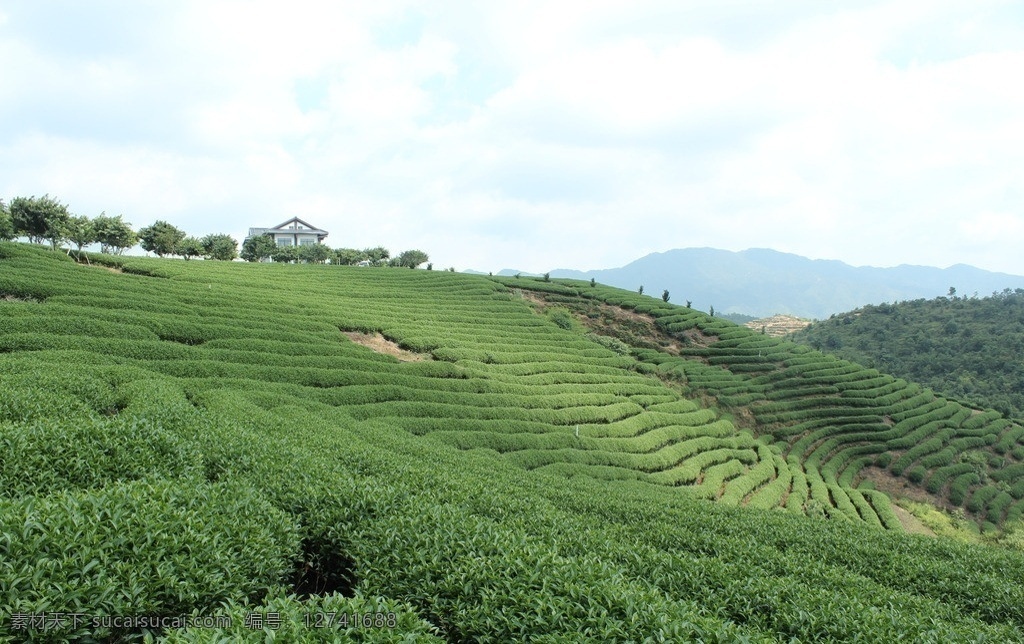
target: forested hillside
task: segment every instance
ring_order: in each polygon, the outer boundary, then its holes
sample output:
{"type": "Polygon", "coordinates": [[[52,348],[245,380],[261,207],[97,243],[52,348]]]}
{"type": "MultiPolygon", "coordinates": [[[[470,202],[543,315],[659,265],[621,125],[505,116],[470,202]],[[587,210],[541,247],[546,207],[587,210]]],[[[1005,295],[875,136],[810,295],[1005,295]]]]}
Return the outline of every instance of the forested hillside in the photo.
{"type": "Polygon", "coordinates": [[[932,388],[948,396],[981,408],[992,408],[1017,418],[1024,418],[1024,289],[1008,290],[984,298],[950,296],[863,307],[828,319],[789,336],[794,340],[849,360],[873,367],[932,388]]]}
{"type": "Polygon", "coordinates": [[[1024,556],[1019,552],[904,534],[885,499],[862,474],[884,458],[895,459],[923,486],[943,476],[937,497],[956,496],[994,529],[1022,515],[1024,430],[993,412],[979,414],[898,379],[653,298],[598,285],[505,279],[442,272],[297,264],[250,264],[92,256],[90,267],[32,245],[0,243],[0,640],[5,641],[491,641],[1024,641],[1024,556]],[[949,479],[962,454],[973,454],[968,478],[949,479]]]}

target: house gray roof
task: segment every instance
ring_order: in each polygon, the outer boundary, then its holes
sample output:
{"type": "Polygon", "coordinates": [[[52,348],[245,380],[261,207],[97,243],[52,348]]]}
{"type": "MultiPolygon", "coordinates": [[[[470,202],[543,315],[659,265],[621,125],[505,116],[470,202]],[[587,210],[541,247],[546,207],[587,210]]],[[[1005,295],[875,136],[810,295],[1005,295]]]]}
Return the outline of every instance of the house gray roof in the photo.
{"type": "Polygon", "coordinates": [[[317,235],[318,241],[322,241],[329,233],[327,231],[320,229],[297,217],[294,217],[272,228],[267,228],[253,227],[249,229],[248,237],[252,237],[264,234],[285,233],[292,234],[317,235]]]}

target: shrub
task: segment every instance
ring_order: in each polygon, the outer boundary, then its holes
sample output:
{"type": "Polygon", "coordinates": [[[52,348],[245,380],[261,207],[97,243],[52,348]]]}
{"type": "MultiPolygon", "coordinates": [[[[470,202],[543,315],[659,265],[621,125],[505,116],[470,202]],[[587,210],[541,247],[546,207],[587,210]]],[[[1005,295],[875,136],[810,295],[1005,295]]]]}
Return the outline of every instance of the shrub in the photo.
{"type": "Polygon", "coordinates": [[[127,418],[102,419],[94,418],[72,421],[65,419],[38,421],[7,427],[0,434],[0,451],[6,455],[0,463],[0,496],[15,497],[31,494],[45,495],[67,490],[89,489],[127,480],[155,480],[194,475],[202,471],[201,455],[175,433],[167,431],[150,421],[127,418]]]}
{"type": "Polygon", "coordinates": [[[922,482],[927,474],[925,467],[919,465],[910,469],[906,474],[907,478],[916,485],[922,482]]]}
{"type": "Polygon", "coordinates": [[[164,641],[168,644],[204,642],[250,641],[264,633],[275,641],[290,642],[396,642],[444,642],[437,628],[422,619],[412,607],[405,603],[384,598],[363,596],[346,597],[334,593],[303,600],[294,595],[269,597],[257,606],[234,602],[218,613],[229,619],[229,627],[182,629],[169,632],[164,641]]]}
{"type": "Polygon", "coordinates": [[[566,309],[558,307],[551,307],[547,313],[549,319],[562,329],[571,330],[574,326],[574,321],[571,312],[566,309]]]}
{"type": "MultiPolygon", "coordinates": [[[[121,483],[96,491],[58,493],[51,496],[0,502],[0,534],[4,534],[4,563],[13,573],[0,576],[0,609],[5,615],[56,612],[102,615],[146,615],[209,614],[225,601],[258,600],[270,588],[282,582],[299,550],[298,532],[293,521],[246,486],[198,484],[194,481],[121,483]],[[69,549],[68,535],[75,535],[69,549]]],[[[127,633],[81,624],[77,630],[70,624],[59,635],[76,640],[88,637],[106,640],[141,632],[131,628],[127,633]]],[[[19,636],[8,619],[0,623],[0,638],[19,636]]]]}

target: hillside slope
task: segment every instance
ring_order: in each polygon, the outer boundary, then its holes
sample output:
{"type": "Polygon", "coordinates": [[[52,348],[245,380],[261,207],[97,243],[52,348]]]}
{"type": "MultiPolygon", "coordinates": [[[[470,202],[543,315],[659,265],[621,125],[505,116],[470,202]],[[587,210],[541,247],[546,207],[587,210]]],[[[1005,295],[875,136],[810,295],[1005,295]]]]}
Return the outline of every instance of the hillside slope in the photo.
{"type": "MultiPolygon", "coordinates": [[[[888,489],[914,489],[917,497],[929,496],[933,505],[965,510],[988,530],[1024,515],[1024,428],[993,411],[974,410],[908,382],[801,346],[772,338],[689,309],[670,306],[651,298],[582,282],[566,283],[505,279],[507,284],[545,293],[545,300],[574,309],[585,324],[638,348],[631,353],[669,380],[679,382],[692,397],[700,396],[729,411],[775,453],[775,473],[763,461],[732,483],[735,489],[759,479],[763,484],[746,490],[755,494],[742,500],[743,504],[784,506],[795,511],[819,513],[896,527],[885,496],[874,490],[876,484],[888,489]],[[638,334],[636,314],[649,321],[647,330],[638,334]],[[625,308],[625,323],[616,323],[625,308]]],[[[735,498],[730,494],[721,494],[720,501],[735,498]]]]}
{"type": "Polygon", "coordinates": [[[1024,418],[1024,302],[1024,290],[1006,291],[982,298],[949,297],[901,302],[882,306],[865,306],[820,322],[791,336],[793,340],[859,363],[872,366],[928,386],[946,395],[980,407],[994,408],[1017,418],[1024,418]]]}
{"type": "MultiPolygon", "coordinates": [[[[750,502],[739,487],[772,485],[782,451],[654,376],[665,368],[657,359],[638,360],[608,338],[589,337],[555,311],[537,311],[524,291],[486,278],[425,271],[103,258],[118,270],[79,265],[41,248],[0,243],[0,640],[139,639],[148,634],[172,641],[265,640],[264,628],[286,641],[332,641],[338,636],[376,640],[504,641],[534,639],[687,641],[878,639],[1024,641],[1024,558],[1020,554],[881,530],[838,510],[833,521],[807,519],[804,506],[776,513],[699,500],[706,496],[750,502]],[[103,622],[102,615],[193,615],[215,619],[215,628],[103,622]],[[355,333],[379,334],[424,359],[403,361],[350,340],[355,333]],[[39,632],[27,616],[58,612],[93,617],[39,632]],[[355,613],[372,618],[324,628],[323,616],[355,613]],[[685,464],[698,478],[657,482],[685,464]]],[[[659,323],[692,313],[654,301],[659,323]]],[[[703,316],[695,321],[708,333],[721,323],[703,316]]],[[[609,301],[623,292],[598,288],[609,301]]]]}

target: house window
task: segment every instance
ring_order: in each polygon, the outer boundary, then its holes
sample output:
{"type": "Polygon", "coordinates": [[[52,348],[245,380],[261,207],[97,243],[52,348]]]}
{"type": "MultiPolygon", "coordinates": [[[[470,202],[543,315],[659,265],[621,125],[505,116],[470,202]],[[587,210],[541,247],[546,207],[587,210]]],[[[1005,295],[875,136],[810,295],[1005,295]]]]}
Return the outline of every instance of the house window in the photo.
{"type": "Polygon", "coordinates": [[[276,240],[278,246],[288,246],[292,245],[290,239],[286,237],[278,237],[276,240]]]}
{"type": "Polygon", "coordinates": [[[300,245],[303,246],[309,246],[314,245],[315,241],[314,240],[309,238],[305,238],[300,240],[300,245]]]}

